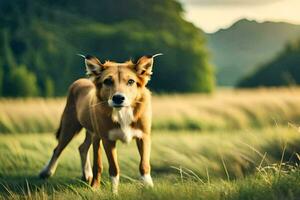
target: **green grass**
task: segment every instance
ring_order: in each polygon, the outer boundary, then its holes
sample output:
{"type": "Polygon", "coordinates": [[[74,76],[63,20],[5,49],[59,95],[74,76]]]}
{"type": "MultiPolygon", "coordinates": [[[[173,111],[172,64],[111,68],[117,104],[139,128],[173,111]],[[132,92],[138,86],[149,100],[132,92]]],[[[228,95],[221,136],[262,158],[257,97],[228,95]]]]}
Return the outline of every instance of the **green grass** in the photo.
{"type": "Polygon", "coordinates": [[[162,131],[153,132],[152,157],[152,173],[155,185],[153,189],[143,189],[138,180],[138,154],[134,142],[128,145],[118,144],[118,149],[121,171],[121,182],[119,194],[116,198],[110,192],[106,158],[104,165],[104,171],[101,189],[95,191],[80,180],[81,174],[78,147],[83,140],[83,134],[79,135],[66,149],[63,153],[55,176],[47,181],[38,180],[37,174],[49,158],[56,143],[53,134],[0,135],[0,198],[23,199],[44,199],[48,198],[63,199],[183,199],[300,199],[300,169],[298,168],[300,147],[300,133],[294,128],[275,127],[258,130],[249,130],[229,132],[219,131],[202,133],[187,131],[176,132],[162,131]]]}
{"type": "Polygon", "coordinates": [[[144,188],[140,185],[138,170],[139,156],[134,142],[128,145],[118,144],[118,152],[121,171],[121,182],[119,196],[113,196],[110,191],[107,162],[104,154],[104,172],[100,190],[94,190],[80,180],[81,173],[78,147],[83,140],[83,132],[73,140],[63,153],[55,176],[46,181],[38,179],[37,175],[49,158],[57,142],[52,132],[56,129],[65,103],[63,99],[0,99],[0,199],[126,199],[260,199],[300,199],[300,170],[299,166],[300,152],[300,135],[297,125],[300,119],[300,88],[265,90],[265,89],[229,91],[223,90],[211,95],[188,94],[184,95],[162,95],[153,97],[153,115],[152,172],[155,186],[152,190],[144,188]]]}

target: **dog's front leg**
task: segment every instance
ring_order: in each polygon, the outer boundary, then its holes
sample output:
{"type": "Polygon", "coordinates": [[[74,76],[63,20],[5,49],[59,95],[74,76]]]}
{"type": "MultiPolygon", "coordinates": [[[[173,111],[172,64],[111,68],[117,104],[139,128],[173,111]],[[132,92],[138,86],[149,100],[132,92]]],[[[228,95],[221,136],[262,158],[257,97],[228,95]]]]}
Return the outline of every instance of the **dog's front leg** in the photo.
{"type": "Polygon", "coordinates": [[[150,134],[148,134],[144,133],[142,138],[137,138],[136,141],[141,159],[140,162],[139,170],[140,170],[142,180],[145,186],[148,186],[153,187],[153,182],[150,173],[151,172],[150,161],[151,142],[150,134]]]}
{"type": "Polygon", "coordinates": [[[90,147],[92,142],[92,136],[90,132],[86,131],[86,137],[84,141],[80,146],[79,149],[81,161],[82,169],[82,179],[90,184],[91,184],[93,177],[93,173],[92,168],[90,163],[89,150],[90,147]]]}
{"type": "Polygon", "coordinates": [[[103,141],[103,145],[106,153],[109,165],[109,173],[111,180],[112,187],[112,191],[115,195],[116,194],[118,193],[119,177],[119,168],[117,159],[116,142],[117,141],[112,141],[105,139],[103,141]]]}
{"type": "Polygon", "coordinates": [[[93,177],[91,186],[94,188],[97,188],[99,186],[101,178],[101,174],[103,169],[102,158],[101,151],[100,138],[96,137],[94,137],[93,140],[93,154],[94,152],[93,158],[94,156],[93,165],[93,177]]]}

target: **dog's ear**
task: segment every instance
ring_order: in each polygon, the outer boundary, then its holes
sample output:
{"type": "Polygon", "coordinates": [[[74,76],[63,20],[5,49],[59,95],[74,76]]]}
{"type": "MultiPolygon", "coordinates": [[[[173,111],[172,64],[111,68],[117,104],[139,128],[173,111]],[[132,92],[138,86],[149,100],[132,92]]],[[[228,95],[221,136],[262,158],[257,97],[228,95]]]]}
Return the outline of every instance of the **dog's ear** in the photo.
{"type": "Polygon", "coordinates": [[[144,79],[147,83],[149,79],[150,80],[152,74],[153,62],[155,57],[157,56],[164,55],[160,53],[159,54],[143,56],[139,59],[135,65],[135,69],[138,76],[144,79]]]}
{"type": "Polygon", "coordinates": [[[84,58],[85,59],[86,73],[88,77],[91,77],[100,75],[104,68],[103,64],[94,56],[88,55],[84,56],[80,54],[77,54],[80,56],[84,58]]]}

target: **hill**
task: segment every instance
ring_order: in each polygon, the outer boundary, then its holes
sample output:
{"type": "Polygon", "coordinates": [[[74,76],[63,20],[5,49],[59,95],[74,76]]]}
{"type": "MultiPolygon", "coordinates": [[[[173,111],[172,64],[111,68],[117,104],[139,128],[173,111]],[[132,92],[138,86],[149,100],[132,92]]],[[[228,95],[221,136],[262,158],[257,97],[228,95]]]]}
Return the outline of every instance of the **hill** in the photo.
{"type": "Polygon", "coordinates": [[[300,85],[300,40],[297,41],[292,43],[287,44],[285,48],[276,58],[269,62],[259,67],[254,73],[250,74],[243,79],[239,82],[238,86],[243,87],[247,87],[270,86],[283,86],[300,85]]]}
{"type": "Polygon", "coordinates": [[[165,56],[157,59],[153,79],[150,86],[156,91],[187,92],[211,92],[215,83],[212,68],[208,62],[204,34],[192,24],[182,19],[183,11],[182,6],[174,0],[152,0],[146,1],[130,0],[126,1],[112,0],[105,0],[101,1],[93,0],[82,1],[78,0],[59,0],[54,2],[49,0],[42,1],[28,0],[17,0],[13,1],[0,1],[0,96],[56,96],[65,95],[68,85],[77,78],[85,76],[83,60],[75,54],[79,53],[97,55],[102,61],[111,60],[122,62],[131,58],[135,61],[139,56],[163,52],[165,56]]]}
{"type": "Polygon", "coordinates": [[[287,23],[271,22],[267,22],[259,23],[255,21],[251,21],[243,18],[242,20],[238,21],[230,27],[212,34],[208,34],[208,44],[211,51],[214,63],[216,67],[217,81],[219,85],[231,86],[236,85],[239,80],[247,74],[252,72],[257,66],[268,61],[278,54],[282,48],[287,42],[300,36],[300,26],[287,23]]]}

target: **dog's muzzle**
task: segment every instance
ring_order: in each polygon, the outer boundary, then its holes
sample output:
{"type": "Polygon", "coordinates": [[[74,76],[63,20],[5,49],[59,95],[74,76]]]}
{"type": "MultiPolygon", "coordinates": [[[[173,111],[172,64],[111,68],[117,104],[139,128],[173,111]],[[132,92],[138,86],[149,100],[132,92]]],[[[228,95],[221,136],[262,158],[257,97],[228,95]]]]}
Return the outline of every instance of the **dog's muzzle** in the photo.
{"type": "Polygon", "coordinates": [[[113,95],[111,99],[110,101],[109,99],[109,105],[112,107],[122,107],[127,106],[127,100],[125,95],[121,93],[117,93],[113,95]]]}
{"type": "Polygon", "coordinates": [[[125,100],[125,96],[124,96],[120,94],[115,94],[117,95],[113,95],[112,100],[115,105],[119,105],[123,104],[123,103],[125,100]]]}

